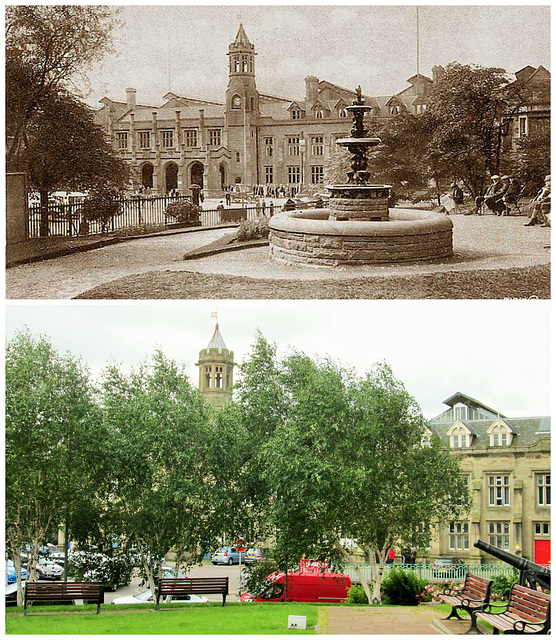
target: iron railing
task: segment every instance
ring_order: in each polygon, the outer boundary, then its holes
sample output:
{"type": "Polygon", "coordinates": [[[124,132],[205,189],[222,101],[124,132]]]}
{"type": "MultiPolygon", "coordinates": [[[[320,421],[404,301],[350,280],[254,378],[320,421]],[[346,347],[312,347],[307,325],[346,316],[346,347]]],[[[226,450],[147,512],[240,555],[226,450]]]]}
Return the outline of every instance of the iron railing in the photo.
{"type": "MultiPolygon", "coordinates": [[[[167,226],[176,221],[164,214],[168,204],[186,199],[186,196],[155,196],[153,197],[133,197],[120,200],[120,213],[111,220],[107,229],[102,229],[102,223],[98,221],[85,222],[81,212],[83,200],[66,203],[49,203],[46,208],[48,212],[48,236],[83,236],[134,228],[167,226]]],[[[205,227],[236,222],[243,219],[254,220],[271,213],[269,207],[232,205],[223,209],[203,208],[200,214],[200,226],[205,227]]],[[[28,208],[28,238],[35,238],[40,236],[41,205],[33,205],[28,208]]]]}
{"type": "MultiPolygon", "coordinates": [[[[514,573],[513,569],[510,565],[502,564],[474,564],[460,565],[456,567],[441,567],[428,564],[387,564],[384,568],[384,576],[386,576],[392,568],[401,568],[405,570],[415,572],[419,578],[431,582],[447,580],[459,581],[463,582],[467,573],[471,573],[477,576],[489,579],[493,579],[501,575],[510,577],[514,573]]],[[[370,581],[374,580],[372,564],[359,564],[358,568],[361,572],[365,580],[370,581]]],[[[343,572],[350,577],[352,581],[359,582],[360,578],[353,567],[348,565],[344,568],[343,572]]]]}

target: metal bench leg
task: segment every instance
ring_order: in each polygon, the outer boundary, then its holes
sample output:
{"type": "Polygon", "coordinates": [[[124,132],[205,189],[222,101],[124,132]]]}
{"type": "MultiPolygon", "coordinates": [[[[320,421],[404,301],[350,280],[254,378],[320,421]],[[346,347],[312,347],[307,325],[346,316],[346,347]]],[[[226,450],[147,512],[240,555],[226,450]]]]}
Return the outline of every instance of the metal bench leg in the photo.
{"type": "Polygon", "coordinates": [[[226,603],[226,594],[223,594],[223,604],[222,606],[224,607],[226,603]]]}
{"type": "Polygon", "coordinates": [[[482,634],[481,633],[478,628],[476,614],[470,611],[471,623],[469,629],[464,633],[467,634],[474,632],[478,634],[482,634]]]}
{"type": "Polygon", "coordinates": [[[444,620],[447,620],[453,618],[451,617],[456,617],[457,619],[462,620],[462,619],[459,615],[455,606],[452,606],[452,610],[450,614],[447,618],[444,618],[444,620]]]}

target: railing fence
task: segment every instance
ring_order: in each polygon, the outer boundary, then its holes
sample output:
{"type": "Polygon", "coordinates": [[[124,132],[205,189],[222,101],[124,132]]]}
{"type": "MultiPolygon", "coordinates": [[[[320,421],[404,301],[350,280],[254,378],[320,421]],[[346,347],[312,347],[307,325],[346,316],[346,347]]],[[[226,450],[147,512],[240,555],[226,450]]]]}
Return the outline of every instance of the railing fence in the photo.
{"type": "MultiPolygon", "coordinates": [[[[187,196],[156,196],[145,198],[128,198],[120,200],[120,214],[114,217],[108,225],[107,232],[150,226],[156,227],[167,226],[176,221],[164,214],[168,204],[185,200],[187,196]]],[[[102,223],[98,221],[85,222],[82,215],[82,200],[69,203],[51,203],[47,206],[48,216],[48,236],[83,236],[103,233],[102,223]]],[[[254,220],[264,215],[269,215],[276,211],[268,206],[247,206],[235,205],[222,209],[203,208],[200,213],[200,223],[202,227],[215,226],[245,219],[254,220]]],[[[41,205],[33,205],[28,208],[28,226],[29,238],[35,238],[40,236],[41,205]]]]}
{"type": "MultiPolygon", "coordinates": [[[[426,580],[430,582],[448,580],[463,581],[468,572],[483,578],[493,579],[501,575],[508,576],[513,576],[513,569],[510,565],[496,564],[477,564],[461,565],[454,567],[439,568],[428,564],[417,564],[413,565],[403,564],[387,564],[384,568],[384,576],[386,576],[392,568],[402,568],[409,571],[414,571],[420,579],[426,580]]],[[[372,565],[368,564],[359,564],[358,567],[366,581],[374,581],[372,565]]],[[[352,566],[346,566],[342,572],[347,575],[355,582],[361,580],[352,566]]]]}

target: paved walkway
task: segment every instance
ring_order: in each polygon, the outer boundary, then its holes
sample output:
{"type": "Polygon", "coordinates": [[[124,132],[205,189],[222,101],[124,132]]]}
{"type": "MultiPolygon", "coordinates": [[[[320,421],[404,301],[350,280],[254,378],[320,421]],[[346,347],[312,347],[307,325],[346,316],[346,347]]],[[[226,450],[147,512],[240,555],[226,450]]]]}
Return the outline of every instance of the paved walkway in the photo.
{"type": "MultiPolygon", "coordinates": [[[[373,265],[345,268],[287,267],[270,262],[267,247],[227,253],[188,261],[181,260],[184,253],[214,241],[231,231],[227,228],[138,239],[89,251],[10,268],[6,272],[6,297],[13,299],[41,299],[72,298],[99,285],[132,275],[160,271],[175,271],[244,276],[282,280],[346,280],[363,276],[402,276],[493,269],[519,268],[550,264],[550,228],[524,227],[525,217],[471,216],[452,216],[454,227],[454,257],[440,262],[388,265],[373,265]]],[[[149,298],[148,291],[144,297],[149,298]]]]}
{"type": "Polygon", "coordinates": [[[321,634],[334,635],[448,635],[465,633],[469,627],[469,620],[442,620],[443,614],[426,605],[417,607],[374,607],[370,608],[344,607],[329,607],[321,609],[317,632],[321,634]]]}

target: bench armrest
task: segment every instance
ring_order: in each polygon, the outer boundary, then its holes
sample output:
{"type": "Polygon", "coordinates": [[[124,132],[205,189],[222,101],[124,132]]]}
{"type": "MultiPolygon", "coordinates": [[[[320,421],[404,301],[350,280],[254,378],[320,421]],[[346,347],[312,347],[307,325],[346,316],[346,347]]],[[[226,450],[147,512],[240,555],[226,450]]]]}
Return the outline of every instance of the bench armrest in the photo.
{"type": "Polygon", "coordinates": [[[495,615],[503,613],[507,610],[508,606],[507,604],[494,604],[489,603],[483,604],[480,608],[480,613],[486,613],[495,615]],[[498,608],[503,610],[496,612],[492,611],[493,608],[498,608]]]}

